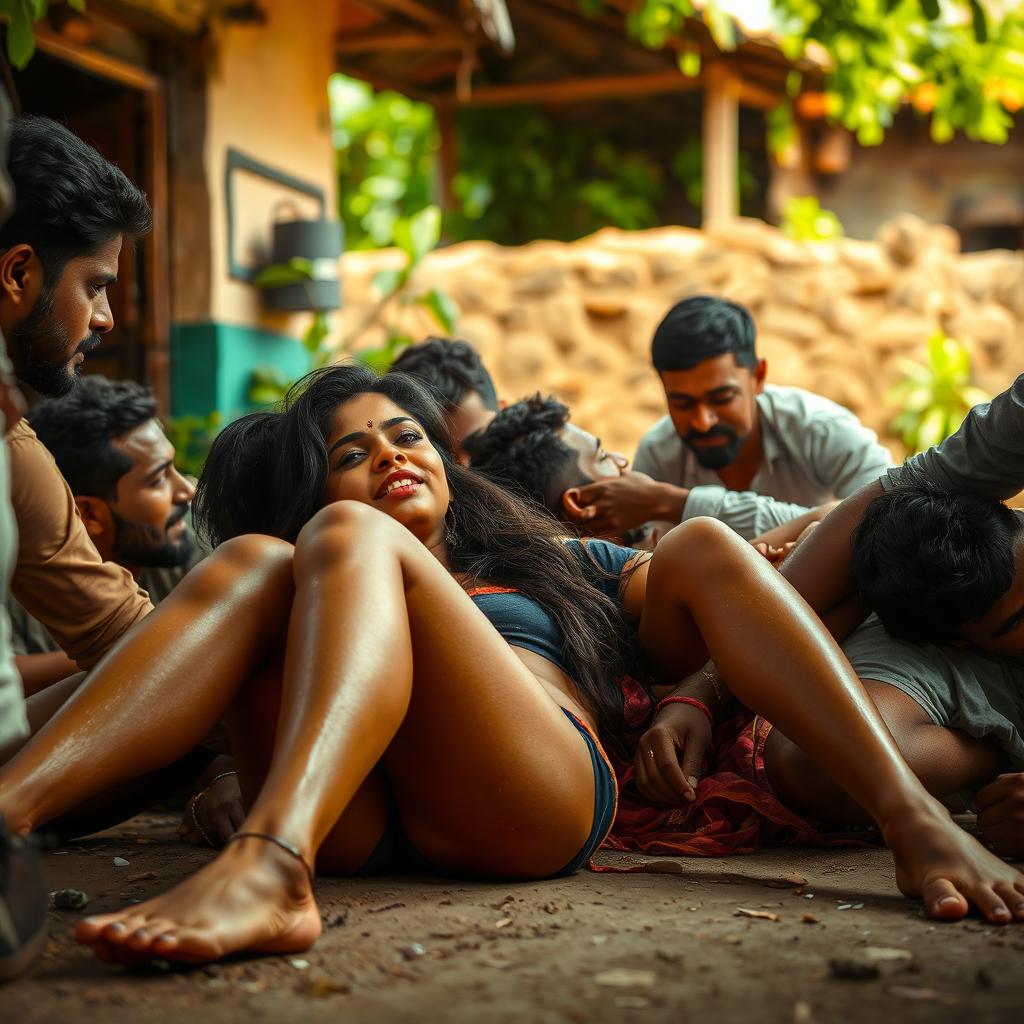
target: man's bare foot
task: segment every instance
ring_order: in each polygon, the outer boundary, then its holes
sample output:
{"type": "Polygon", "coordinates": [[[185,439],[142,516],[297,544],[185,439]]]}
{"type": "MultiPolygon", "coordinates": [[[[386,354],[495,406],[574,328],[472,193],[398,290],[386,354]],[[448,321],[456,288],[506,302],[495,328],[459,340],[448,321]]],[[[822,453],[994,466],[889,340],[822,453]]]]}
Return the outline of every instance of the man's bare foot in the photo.
{"type": "Polygon", "coordinates": [[[275,846],[259,839],[238,839],[226,848],[214,861],[165,894],[113,914],[84,918],[74,932],[78,942],[91,946],[98,957],[106,961],[134,964],[154,959],[199,963],[214,961],[236,952],[287,953],[307,950],[321,934],[321,922],[308,877],[300,862],[275,846]]]}
{"type": "Polygon", "coordinates": [[[896,822],[884,828],[883,833],[895,857],[897,885],[905,895],[922,898],[928,915],[939,920],[956,920],[965,916],[973,905],[990,924],[1006,924],[1016,919],[1024,921],[1024,875],[985,849],[970,835],[958,826],[937,803],[934,809],[923,810],[920,814],[905,814],[896,822]]]}

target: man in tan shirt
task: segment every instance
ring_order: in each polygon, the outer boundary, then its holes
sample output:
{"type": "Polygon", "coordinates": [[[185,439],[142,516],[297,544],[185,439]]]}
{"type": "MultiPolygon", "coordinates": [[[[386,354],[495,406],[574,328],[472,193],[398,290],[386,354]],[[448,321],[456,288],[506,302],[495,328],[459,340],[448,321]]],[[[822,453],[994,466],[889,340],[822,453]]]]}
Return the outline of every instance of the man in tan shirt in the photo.
{"type": "MultiPolygon", "coordinates": [[[[114,166],[62,126],[45,118],[23,117],[12,122],[8,163],[17,193],[17,211],[0,231],[0,323],[19,382],[29,394],[58,397],[75,386],[86,353],[94,349],[114,324],[105,289],[115,282],[122,242],[145,233],[151,225],[147,198],[114,166]]],[[[84,670],[95,664],[153,606],[126,569],[101,559],[85,529],[71,493],[51,456],[23,419],[6,437],[12,477],[11,499],[19,532],[17,557],[10,592],[36,618],[41,621],[68,655],[84,670]]]]}

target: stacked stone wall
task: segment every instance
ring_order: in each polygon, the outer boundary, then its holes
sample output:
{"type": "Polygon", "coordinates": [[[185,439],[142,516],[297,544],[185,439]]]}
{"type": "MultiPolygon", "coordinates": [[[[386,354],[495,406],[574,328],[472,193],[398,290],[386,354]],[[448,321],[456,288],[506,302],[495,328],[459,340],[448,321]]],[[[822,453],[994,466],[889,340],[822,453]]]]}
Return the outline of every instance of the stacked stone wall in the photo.
{"type": "MultiPolygon", "coordinates": [[[[883,225],[874,241],[795,242],[761,221],[741,220],[704,231],[672,227],[632,233],[609,228],[575,243],[538,242],[514,249],[476,241],[437,250],[418,269],[414,288],[441,287],[461,309],[458,335],[476,344],[505,398],[512,400],[532,391],[554,392],[571,406],[575,422],[601,436],[607,445],[632,456],[640,435],[664,412],[663,395],[649,363],[649,342],[659,320],[673,303],[692,294],[711,293],[743,303],[753,312],[770,381],[807,388],[848,406],[900,456],[903,448],[888,426],[897,411],[885,402],[886,391],[904,375],[903,359],[924,360],[928,336],[940,327],[970,347],[977,384],[993,393],[1005,388],[1024,367],[1024,256],[1004,250],[961,255],[955,230],[904,215],[883,225]]],[[[343,259],[346,302],[340,325],[342,336],[362,321],[377,301],[370,282],[375,273],[402,263],[396,251],[347,254],[343,259]]],[[[420,306],[393,309],[388,318],[417,337],[437,330],[420,306]]],[[[359,346],[382,344],[383,328],[379,325],[361,335],[359,346]]]]}

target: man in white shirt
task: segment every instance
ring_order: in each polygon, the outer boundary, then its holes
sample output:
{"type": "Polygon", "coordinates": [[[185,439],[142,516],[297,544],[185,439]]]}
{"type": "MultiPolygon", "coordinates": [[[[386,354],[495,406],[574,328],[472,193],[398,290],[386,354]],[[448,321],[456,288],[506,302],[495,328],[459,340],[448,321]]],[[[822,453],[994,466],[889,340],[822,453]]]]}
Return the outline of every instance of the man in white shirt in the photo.
{"type": "Polygon", "coordinates": [[[680,302],[670,310],[657,329],[652,342],[652,359],[665,391],[668,413],[642,437],[632,472],[582,488],[579,499],[589,506],[592,522],[599,531],[621,532],[651,521],[665,521],[669,526],[700,515],[719,518],[747,540],[811,512],[814,508],[845,497],[882,475],[892,464],[891,455],[851,412],[825,398],[800,389],[766,384],[767,362],[756,354],[756,327],[746,308],[718,297],[698,296],[680,302]]]}

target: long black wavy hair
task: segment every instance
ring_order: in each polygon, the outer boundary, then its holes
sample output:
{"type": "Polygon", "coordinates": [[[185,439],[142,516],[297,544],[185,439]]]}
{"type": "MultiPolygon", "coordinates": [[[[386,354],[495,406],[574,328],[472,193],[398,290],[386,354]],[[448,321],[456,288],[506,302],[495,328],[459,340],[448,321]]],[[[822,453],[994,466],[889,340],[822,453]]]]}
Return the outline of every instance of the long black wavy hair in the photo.
{"type": "Polygon", "coordinates": [[[442,461],[457,515],[458,542],[449,546],[449,568],[475,581],[512,588],[534,599],[552,615],[560,628],[571,677],[595,713],[602,735],[621,744],[623,729],[622,699],[616,680],[621,674],[638,674],[634,633],[621,606],[587,580],[581,562],[564,543],[565,527],[540,508],[522,501],[501,487],[457,463],[451,453],[451,441],[439,405],[419,382],[397,371],[380,377],[358,365],[335,365],[311,372],[291,389],[279,412],[258,412],[232,422],[214,441],[192,504],[195,526],[214,546],[243,533],[261,533],[292,541],[321,507],[329,472],[327,443],[332,415],[342,405],[365,392],[382,395],[410,414],[422,426],[442,461]]]}

